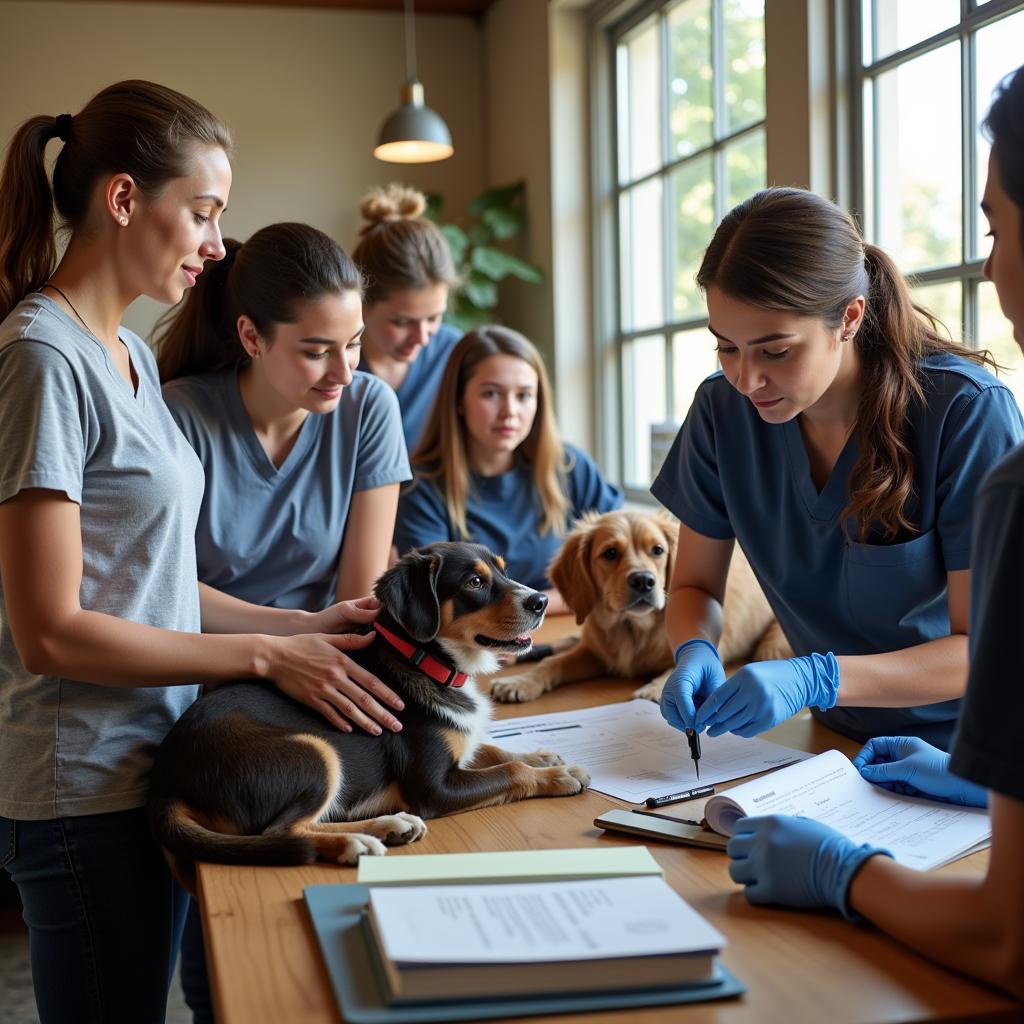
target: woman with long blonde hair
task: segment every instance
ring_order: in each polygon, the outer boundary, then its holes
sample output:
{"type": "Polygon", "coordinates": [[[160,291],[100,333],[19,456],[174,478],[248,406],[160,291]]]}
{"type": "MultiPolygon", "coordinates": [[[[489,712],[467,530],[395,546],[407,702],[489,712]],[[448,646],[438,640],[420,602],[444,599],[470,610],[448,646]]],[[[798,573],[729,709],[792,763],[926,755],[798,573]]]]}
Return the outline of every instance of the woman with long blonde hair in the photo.
{"type": "Polygon", "coordinates": [[[621,506],[620,491],[605,481],[590,456],[560,440],[553,412],[548,377],[540,353],[523,335],[503,326],[485,326],[469,332],[457,345],[448,360],[437,398],[421,442],[412,457],[415,480],[400,498],[396,535],[399,553],[439,540],[471,540],[485,545],[505,558],[510,576],[527,586],[549,590],[554,610],[567,610],[546,577],[546,567],[572,521],[587,510],[606,511],[621,506]]]}

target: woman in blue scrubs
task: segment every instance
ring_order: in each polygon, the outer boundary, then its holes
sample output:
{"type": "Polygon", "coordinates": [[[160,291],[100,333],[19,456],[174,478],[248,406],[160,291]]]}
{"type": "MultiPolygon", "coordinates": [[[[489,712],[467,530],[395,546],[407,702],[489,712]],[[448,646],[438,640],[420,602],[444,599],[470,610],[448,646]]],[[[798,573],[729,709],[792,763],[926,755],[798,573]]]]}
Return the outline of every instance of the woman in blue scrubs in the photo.
{"type": "Polygon", "coordinates": [[[847,736],[917,735],[945,749],[949,742],[966,678],[972,503],[983,475],[1024,435],[1021,416],[1011,392],[986,369],[984,356],[945,339],[931,318],[914,308],[903,276],[879,248],[864,242],[852,218],[825,199],[803,190],[775,188],[758,193],[725,216],[706,253],[697,278],[707,297],[710,331],[717,338],[722,371],[704,382],[651,492],[681,519],[679,549],[667,607],[667,626],[677,663],[662,696],[663,715],[676,727],[752,737],[809,706],[825,723],[847,736]],[[797,657],[752,664],[726,679],[714,645],[720,633],[721,599],[734,542],[740,542],[797,657]]]}
{"type": "Polygon", "coordinates": [[[365,222],[352,256],[365,278],[363,318],[365,323],[360,369],[380,377],[396,390],[408,449],[411,453],[418,443],[439,390],[444,368],[461,332],[442,322],[456,274],[448,243],[436,225],[422,217],[426,198],[417,190],[394,184],[368,192],[361,203],[361,214],[365,222]]]}
{"type": "MultiPolygon", "coordinates": [[[[1018,447],[989,474],[977,499],[971,606],[971,668],[951,758],[918,739],[885,737],[870,741],[854,761],[868,780],[905,793],[963,805],[990,806],[993,845],[984,877],[924,874],[896,865],[882,850],[857,845],[830,828],[807,819],[779,815],[740,819],[728,847],[731,878],[745,885],[750,902],[835,908],[853,920],[864,918],[934,960],[1024,998],[1024,760],[1020,724],[1024,716],[1024,691],[1019,684],[1020,610],[1024,601],[1024,447],[1018,447]]],[[[983,205],[993,242],[984,273],[994,283],[1003,312],[1012,323],[1016,341],[1024,349],[1024,67],[1004,84],[985,122],[993,141],[983,205]]]]}
{"type": "Polygon", "coordinates": [[[607,511],[622,506],[621,492],[604,480],[594,462],[584,452],[560,441],[551,406],[550,387],[541,355],[525,337],[503,326],[486,326],[470,332],[455,346],[444,374],[439,395],[419,448],[413,455],[414,482],[400,497],[396,537],[399,552],[440,540],[471,540],[485,545],[505,558],[509,575],[525,585],[549,591],[551,612],[569,610],[546,577],[546,568],[572,522],[588,510],[607,511]]]}

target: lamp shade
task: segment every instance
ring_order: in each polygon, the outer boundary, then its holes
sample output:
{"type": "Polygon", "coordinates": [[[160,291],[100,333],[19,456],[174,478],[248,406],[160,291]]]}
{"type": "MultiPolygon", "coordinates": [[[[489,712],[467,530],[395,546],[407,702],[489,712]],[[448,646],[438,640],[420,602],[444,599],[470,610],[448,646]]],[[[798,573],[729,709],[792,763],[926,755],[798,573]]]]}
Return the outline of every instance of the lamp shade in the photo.
{"type": "Polygon", "coordinates": [[[388,117],[381,128],[374,156],[383,161],[398,163],[421,163],[438,161],[450,157],[454,152],[450,132],[442,117],[423,103],[423,85],[415,81],[403,85],[401,97],[404,104],[388,117]]]}

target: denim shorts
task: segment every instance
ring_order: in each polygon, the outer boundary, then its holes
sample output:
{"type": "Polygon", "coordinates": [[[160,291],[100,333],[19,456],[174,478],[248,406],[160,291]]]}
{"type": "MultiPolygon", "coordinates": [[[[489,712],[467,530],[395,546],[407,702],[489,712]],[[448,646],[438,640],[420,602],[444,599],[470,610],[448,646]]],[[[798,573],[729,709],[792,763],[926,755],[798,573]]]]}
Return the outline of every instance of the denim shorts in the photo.
{"type": "Polygon", "coordinates": [[[0,816],[0,864],[17,884],[30,937],[33,982],[40,1024],[162,1024],[189,897],[173,880],[162,855],[149,832],[145,808],[111,813],[40,821],[11,820],[0,816]]]}

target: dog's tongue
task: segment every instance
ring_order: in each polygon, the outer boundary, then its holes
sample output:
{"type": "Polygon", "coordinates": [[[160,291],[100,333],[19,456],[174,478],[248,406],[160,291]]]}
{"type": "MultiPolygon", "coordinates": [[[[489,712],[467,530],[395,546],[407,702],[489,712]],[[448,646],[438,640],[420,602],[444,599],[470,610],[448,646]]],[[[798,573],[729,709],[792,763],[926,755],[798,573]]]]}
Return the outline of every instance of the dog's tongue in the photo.
{"type": "Polygon", "coordinates": [[[519,635],[515,637],[514,642],[518,644],[524,644],[530,642],[530,637],[528,633],[524,633],[519,635]]]}

